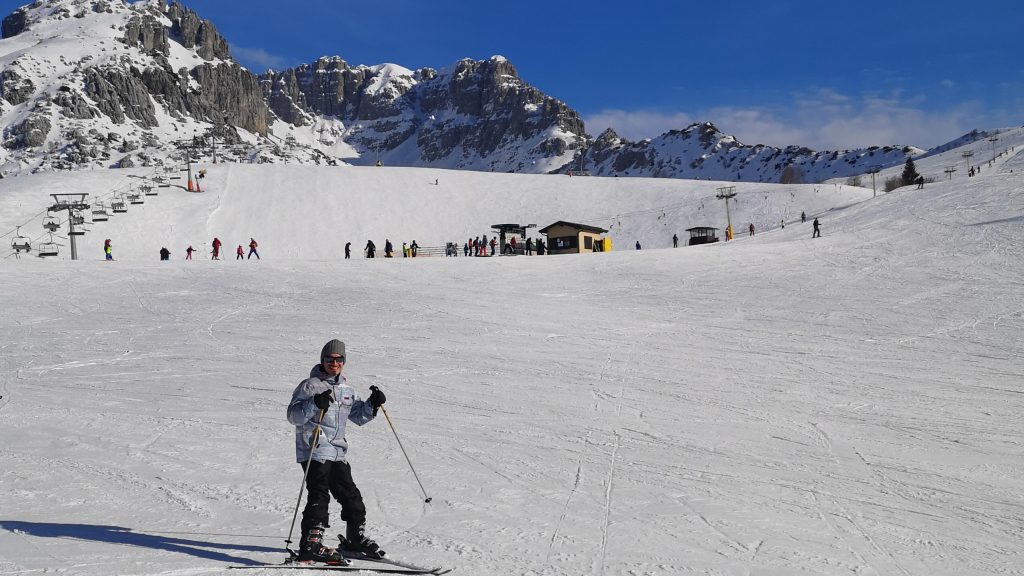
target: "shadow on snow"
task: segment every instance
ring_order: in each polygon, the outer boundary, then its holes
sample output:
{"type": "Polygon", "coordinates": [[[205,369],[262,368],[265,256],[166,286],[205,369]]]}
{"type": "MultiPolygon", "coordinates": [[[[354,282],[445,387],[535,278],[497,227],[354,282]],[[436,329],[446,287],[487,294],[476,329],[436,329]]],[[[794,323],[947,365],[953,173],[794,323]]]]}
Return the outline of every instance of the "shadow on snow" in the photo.
{"type": "Polygon", "coordinates": [[[262,563],[254,560],[235,556],[217,550],[252,552],[284,552],[283,547],[271,547],[228,544],[179,538],[166,535],[136,532],[129,528],[101,525],[46,523],[0,520],[0,528],[13,532],[48,538],[68,538],[142,547],[185,554],[209,560],[253,565],[262,563]]]}

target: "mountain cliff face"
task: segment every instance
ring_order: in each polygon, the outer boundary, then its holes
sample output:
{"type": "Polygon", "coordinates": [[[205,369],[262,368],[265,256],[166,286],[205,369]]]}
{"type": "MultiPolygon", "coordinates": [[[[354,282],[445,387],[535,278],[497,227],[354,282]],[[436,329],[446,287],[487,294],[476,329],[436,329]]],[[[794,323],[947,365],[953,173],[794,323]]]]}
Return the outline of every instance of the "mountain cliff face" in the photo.
{"type": "Polygon", "coordinates": [[[384,163],[504,171],[553,171],[566,163],[587,143],[583,123],[575,111],[524,82],[510,62],[499,56],[483,61],[463,60],[448,69],[439,71],[429,68],[413,71],[394,65],[351,67],[341,58],[322,58],[311,64],[260,76],[268,104],[278,117],[299,127],[313,123],[317,117],[327,117],[342,122],[344,139],[366,159],[380,158],[384,163]]]}
{"type": "Polygon", "coordinates": [[[806,148],[794,146],[783,148],[760,145],[746,145],[720,131],[710,122],[693,124],[682,130],[673,130],[654,139],[635,142],[624,140],[609,129],[594,140],[584,156],[582,167],[592,175],[615,176],[635,176],[738,181],[812,183],[834,178],[862,174],[874,167],[886,167],[904,162],[907,156],[919,155],[923,150],[912,147],[887,146],[853,150],[816,152],[806,148]]]}
{"type": "Polygon", "coordinates": [[[214,25],[179,3],[160,0],[36,0],[2,19],[0,47],[0,175],[39,170],[173,164],[181,162],[183,145],[192,144],[192,155],[209,160],[216,140],[221,154],[238,161],[396,165],[541,173],[574,171],[604,176],[632,176],[775,182],[814,182],[899,164],[921,149],[893,146],[831,152],[744,145],[707,122],[646,140],[631,143],[610,130],[592,139],[576,111],[525,82],[511,63],[498,55],[482,61],[463,59],[446,68],[410,70],[394,64],[351,66],[339,57],[327,57],[290,69],[256,75],[238,65],[214,25]]]}
{"type": "Polygon", "coordinates": [[[68,0],[40,0],[16,10],[3,20],[0,59],[3,69],[0,79],[0,120],[4,129],[0,159],[3,172],[159,163],[160,159],[175,155],[175,141],[202,135],[216,124],[228,126],[221,138],[238,141],[237,130],[250,133],[254,142],[267,133],[272,117],[256,77],[231,60],[227,43],[213,25],[177,3],[68,0]]]}

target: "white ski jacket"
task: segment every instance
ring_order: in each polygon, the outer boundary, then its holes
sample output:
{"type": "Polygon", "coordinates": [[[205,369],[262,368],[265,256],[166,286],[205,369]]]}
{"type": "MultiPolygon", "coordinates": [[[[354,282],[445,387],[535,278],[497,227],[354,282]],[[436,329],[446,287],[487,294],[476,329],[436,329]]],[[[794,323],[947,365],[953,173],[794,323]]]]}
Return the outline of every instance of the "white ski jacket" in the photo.
{"type": "Polygon", "coordinates": [[[333,461],[345,461],[348,448],[345,433],[346,424],[349,420],[360,426],[365,424],[374,418],[373,408],[369,403],[358,398],[353,388],[348,385],[344,376],[329,376],[323,370],[319,363],[310,371],[310,377],[300,383],[294,391],[287,412],[288,421],[295,425],[296,461],[304,464],[310,457],[310,441],[320,415],[320,411],[312,397],[326,390],[332,390],[334,401],[327,410],[321,424],[320,436],[312,458],[318,462],[333,461]]]}

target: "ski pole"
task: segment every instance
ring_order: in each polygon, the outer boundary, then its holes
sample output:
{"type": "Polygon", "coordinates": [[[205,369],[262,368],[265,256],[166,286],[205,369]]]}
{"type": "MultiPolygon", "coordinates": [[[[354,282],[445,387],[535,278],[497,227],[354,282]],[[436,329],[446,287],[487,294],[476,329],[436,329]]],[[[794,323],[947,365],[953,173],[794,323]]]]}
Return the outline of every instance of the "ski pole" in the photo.
{"type": "Polygon", "coordinates": [[[301,502],[303,490],[305,486],[308,473],[320,432],[321,424],[327,409],[321,409],[318,420],[311,437],[310,450],[310,454],[305,467],[302,482],[300,488],[296,505],[293,515],[293,519],[290,527],[288,537],[285,542],[290,545],[295,522],[297,517],[298,509],[301,502]]]}
{"type": "MultiPolygon", "coordinates": [[[[424,503],[431,503],[432,498],[428,496],[403,446],[401,442],[386,410],[383,406],[378,407],[384,414],[390,427],[403,454],[409,465],[411,470],[425,497],[424,503]]],[[[370,386],[371,391],[376,390],[377,386],[370,386]]]]}

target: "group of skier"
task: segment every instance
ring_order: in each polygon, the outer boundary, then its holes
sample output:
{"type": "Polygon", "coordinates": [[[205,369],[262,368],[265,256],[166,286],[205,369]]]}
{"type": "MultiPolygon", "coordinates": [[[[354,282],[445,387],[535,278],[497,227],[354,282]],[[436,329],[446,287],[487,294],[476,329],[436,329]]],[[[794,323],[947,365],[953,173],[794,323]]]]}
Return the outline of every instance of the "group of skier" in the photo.
{"type": "MultiPolygon", "coordinates": [[[[260,256],[257,250],[258,244],[254,238],[250,238],[248,256],[240,243],[236,250],[236,260],[245,259],[250,259],[254,256],[260,261],[260,256]]],[[[221,255],[222,243],[220,239],[215,237],[211,244],[211,260],[219,260],[221,255]]],[[[192,260],[192,254],[197,251],[190,244],[186,250],[186,260],[192,260]]]]}
{"type": "MultiPolygon", "coordinates": [[[[487,235],[468,239],[462,248],[463,256],[469,256],[471,252],[475,256],[494,256],[498,249],[498,241],[495,236],[488,239],[487,235]]],[[[542,239],[527,238],[521,247],[513,236],[502,248],[502,254],[514,254],[520,252],[526,255],[544,255],[547,251],[547,247],[542,239]]],[[[403,257],[416,257],[420,252],[420,247],[414,239],[411,243],[402,242],[401,252],[403,257]]],[[[364,257],[369,258],[375,258],[377,254],[377,247],[372,239],[367,241],[364,250],[364,257]]],[[[445,256],[458,256],[458,246],[456,242],[448,242],[445,248],[445,256]]],[[[384,258],[394,258],[394,247],[390,239],[386,239],[384,247],[384,258]]],[[[352,249],[352,242],[346,242],[344,246],[344,259],[351,259],[352,249]]]]}
{"type": "MultiPolygon", "coordinates": [[[[236,251],[236,260],[243,259],[249,259],[255,255],[259,261],[260,257],[257,251],[258,244],[254,238],[250,238],[248,255],[247,257],[242,245],[238,245],[236,251]]],[[[211,243],[211,260],[219,260],[221,255],[222,241],[216,236],[211,243]]],[[[186,250],[186,259],[190,261],[195,250],[191,245],[186,250]]]]}
{"type": "MultiPolygon", "coordinates": [[[[250,238],[249,247],[249,251],[247,256],[241,244],[237,246],[236,255],[236,260],[241,259],[248,259],[254,256],[259,260],[260,256],[257,250],[258,244],[254,238],[250,238]]],[[[220,259],[222,244],[221,240],[215,237],[211,244],[212,248],[211,255],[211,259],[216,260],[220,259]]],[[[113,248],[111,239],[105,239],[103,249],[105,259],[109,261],[113,260],[113,248]]],[[[162,261],[170,260],[171,252],[166,247],[162,247],[159,251],[160,259],[162,261]]],[[[197,251],[190,244],[186,249],[186,260],[192,260],[192,254],[197,251]]]]}
{"type": "MultiPolygon", "coordinates": [[[[813,229],[812,238],[819,237],[821,236],[820,229],[820,223],[817,217],[815,217],[812,223],[813,229]]],[[[756,228],[755,224],[751,222],[748,227],[749,236],[754,237],[756,228]]],[[[679,242],[678,234],[673,234],[672,239],[673,248],[678,248],[679,242]]],[[[802,223],[805,223],[807,219],[806,213],[802,211],[800,217],[802,223]]],[[[727,241],[732,239],[731,230],[727,229],[726,232],[727,241]]],[[[783,219],[780,223],[780,228],[785,229],[785,220],[783,219]]],[[[636,243],[636,250],[640,250],[641,246],[639,240],[636,243]]]]}

